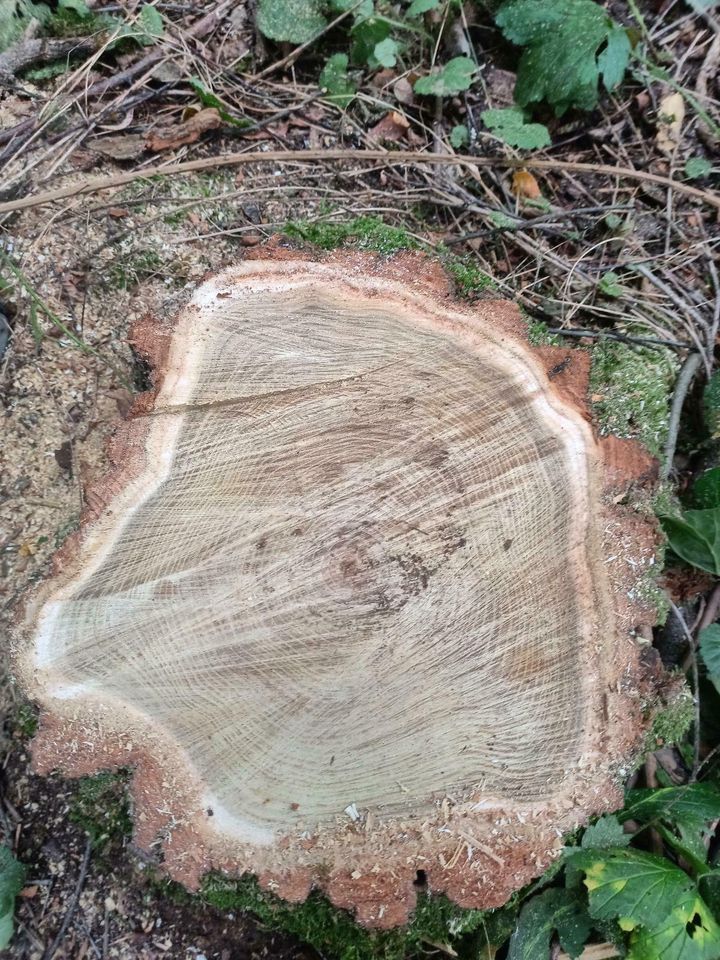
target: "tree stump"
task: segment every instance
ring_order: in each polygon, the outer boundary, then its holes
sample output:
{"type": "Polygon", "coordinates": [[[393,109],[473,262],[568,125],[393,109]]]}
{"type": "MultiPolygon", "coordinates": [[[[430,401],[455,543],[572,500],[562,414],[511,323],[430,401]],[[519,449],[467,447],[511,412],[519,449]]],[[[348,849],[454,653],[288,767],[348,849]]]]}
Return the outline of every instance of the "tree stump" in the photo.
{"type": "Polygon", "coordinates": [[[588,360],[584,351],[530,347],[516,306],[492,299],[471,306],[454,301],[441,269],[417,255],[385,259],[347,250],[317,259],[278,244],[205,281],[174,322],[146,321],[133,337],[155,368],[155,390],[141,397],[110,445],[111,472],[90,494],[80,529],[57,554],[52,575],[26,602],[17,653],[17,674],[43,710],[34,752],[36,768],[78,774],[120,766],[132,767],[137,841],[146,847],[161,840],[170,875],[192,886],[211,867],[258,874],[262,885],[291,900],[302,900],[315,885],[367,924],[387,927],[407,920],[420,884],[471,907],[497,907],[558,855],[563,832],[620,803],[623,765],[637,751],[652,685],[630,631],[654,615],[640,600],[642,578],[653,561],[655,527],[620,502],[630,485],[650,479],[653,461],[633,444],[594,437],[585,402],[588,360]]]}

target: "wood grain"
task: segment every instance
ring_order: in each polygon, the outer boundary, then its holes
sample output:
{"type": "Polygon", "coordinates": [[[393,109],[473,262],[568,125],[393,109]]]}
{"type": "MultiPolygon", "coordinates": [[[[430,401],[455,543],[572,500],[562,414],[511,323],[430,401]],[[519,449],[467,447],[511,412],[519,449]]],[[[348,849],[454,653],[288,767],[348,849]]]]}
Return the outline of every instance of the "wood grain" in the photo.
{"type": "Polygon", "coordinates": [[[286,254],[247,262],[203,283],[170,331],[141,334],[163,369],[159,389],[121,435],[121,468],[106,483],[102,505],[67,552],[74,556],[28,604],[21,673],[57,723],[47,722],[36,749],[72,770],[83,764],[66,743],[80,723],[96,766],[119,761],[112,739],[147,773],[147,754],[168,782],[163,796],[176,826],[177,876],[199,873],[211,863],[262,872],[295,897],[317,882],[370,923],[399,922],[411,907],[415,869],[427,870],[431,885],[473,905],[494,905],[541,868],[557,849],[559,831],[612,804],[618,794],[610,768],[633,749],[639,732],[636,652],[617,627],[613,586],[604,569],[602,460],[584,412],[564,401],[524,339],[513,305],[488,300],[473,310],[451,303],[421,259],[397,266],[342,256],[318,262],[286,254]],[[397,881],[371,896],[352,886],[372,863],[397,881]],[[624,710],[633,730],[613,734],[612,725],[624,710]],[[614,687],[621,672],[629,684],[621,696],[614,687]],[[499,877],[481,880],[494,864],[499,877]]]}

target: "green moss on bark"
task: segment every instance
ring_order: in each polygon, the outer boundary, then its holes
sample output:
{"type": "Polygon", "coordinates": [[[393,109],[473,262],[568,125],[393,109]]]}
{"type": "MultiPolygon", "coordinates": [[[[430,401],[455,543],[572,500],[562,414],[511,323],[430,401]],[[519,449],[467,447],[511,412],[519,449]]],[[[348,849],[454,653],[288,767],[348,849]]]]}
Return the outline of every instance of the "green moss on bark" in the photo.
{"type": "Polygon", "coordinates": [[[206,902],[224,911],[249,911],[270,927],[292,934],[315,947],[322,955],[335,960],[405,960],[426,955],[432,945],[450,947],[460,957],[477,957],[477,943],[500,945],[511,933],[515,912],[515,897],[507,907],[491,911],[465,910],[454,905],[443,896],[420,895],[414,915],[407,927],[388,931],[368,930],[356,924],[350,914],[334,907],[321,895],[313,893],[304,904],[291,905],[260,889],[256,879],[248,876],[233,880],[216,873],[204,877],[201,895],[206,902]]]}
{"type": "Polygon", "coordinates": [[[594,414],[601,432],[624,438],[638,439],[654,456],[659,456],[667,435],[671,391],[677,372],[677,360],[669,352],[634,346],[608,340],[597,344],[592,351],[590,394],[594,414]]]}

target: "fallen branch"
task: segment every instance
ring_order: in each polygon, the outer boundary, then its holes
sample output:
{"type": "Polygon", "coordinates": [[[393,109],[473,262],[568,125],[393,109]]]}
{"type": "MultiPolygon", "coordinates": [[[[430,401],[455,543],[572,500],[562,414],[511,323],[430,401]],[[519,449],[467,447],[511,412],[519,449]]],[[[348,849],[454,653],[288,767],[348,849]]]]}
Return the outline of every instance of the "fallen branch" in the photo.
{"type": "Polygon", "coordinates": [[[463,166],[467,168],[525,168],[539,170],[595,173],[653,183],[697,199],[720,210],[720,195],[662,176],[629,168],[600,164],[554,160],[477,157],[463,154],[447,155],[408,151],[360,150],[335,149],[327,150],[318,149],[302,151],[287,150],[240,152],[171,164],[164,164],[109,176],[89,179],[27,197],[0,203],[0,215],[102,190],[157,176],[172,176],[215,168],[261,162],[275,163],[339,161],[368,162],[383,162],[388,165],[407,164],[433,164],[463,166]]]}
{"type": "Polygon", "coordinates": [[[46,63],[68,57],[74,54],[78,55],[93,52],[103,45],[105,38],[102,34],[88,37],[75,37],[63,39],[53,38],[39,38],[29,39],[14,45],[0,55],[0,78],[13,75],[20,71],[39,63],[46,63]]]}

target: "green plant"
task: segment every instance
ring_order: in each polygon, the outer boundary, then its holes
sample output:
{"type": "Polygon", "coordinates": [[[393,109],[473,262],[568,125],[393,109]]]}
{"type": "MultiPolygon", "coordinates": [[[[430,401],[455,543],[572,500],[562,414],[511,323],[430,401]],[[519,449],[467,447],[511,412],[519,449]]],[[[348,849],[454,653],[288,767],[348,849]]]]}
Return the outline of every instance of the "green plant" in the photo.
{"type": "Polygon", "coordinates": [[[414,88],[416,93],[423,95],[431,95],[443,97],[450,96],[467,90],[470,86],[477,68],[474,62],[468,57],[460,56],[452,59],[439,70],[417,80],[414,88]]]}
{"type": "Polygon", "coordinates": [[[257,19],[258,27],[267,38],[274,40],[301,44],[310,40],[325,27],[326,20],[322,12],[322,4],[316,0],[260,0],[257,11],[257,19]]]}
{"type": "Polygon", "coordinates": [[[492,109],[484,111],[481,115],[482,122],[498,137],[508,145],[523,149],[537,149],[550,145],[551,141],[547,127],[541,124],[527,122],[525,112],[521,107],[510,107],[502,109],[492,109]]]}
{"type": "Polygon", "coordinates": [[[0,845],[0,949],[6,948],[11,941],[14,929],[14,908],[15,900],[23,886],[25,875],[25,869],[13,856],[9,848],[4,845],[0,845]]]}
{"type": "Polygon", "coordinates": [[[121,842],[132,830],[126,786],[127,774],[104,772],[93,776],[84,778],[80,781],[70,806],[69,819],[86,831],[90,839],[93,849],[102,853],[113,843],[121,842]]]}
{"type": "Polygon", "coordinates": [[[326,91],[327,99],[333,102],[342,109],[346,108],[352,100],[356,90],[356,86],[348,75],[348,55],[343,53],[336,53],[328,59],[319,77],[319,86],[326,91]]]}
{"type": "Polygon", "coordinates": [[[720,468],[713,468],[703,473],[696,479],[691,492],[689,508],[674,513],[660,513],[660,518],[671,549],[682,561],[720,577],[720,468]]]}
{"type": "Polygon", "coordinates": [[[631,45],[627,31],[610,18],[604,9],[592,0],[506,0],[498,11],[496,22],[508,40],[517,45],[525,48],[519,63],[514,98],[520,108],[545,99],[560,116],[570,108],[592,109],[598,101],[598,84],[601,77],[606,90],[612,91],[622,80],[629,61],[631,45]]]}

